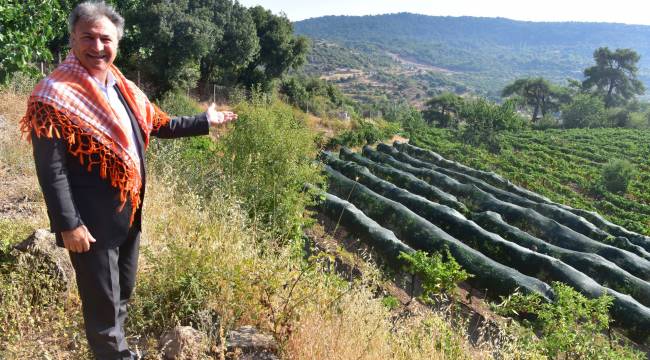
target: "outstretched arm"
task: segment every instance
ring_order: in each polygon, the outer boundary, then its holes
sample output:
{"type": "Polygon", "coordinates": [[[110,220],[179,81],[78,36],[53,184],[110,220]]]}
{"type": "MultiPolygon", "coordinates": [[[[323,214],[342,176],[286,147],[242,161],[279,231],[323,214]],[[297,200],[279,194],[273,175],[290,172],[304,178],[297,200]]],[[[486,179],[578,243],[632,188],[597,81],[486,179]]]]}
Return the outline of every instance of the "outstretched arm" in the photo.
{"type": "Polygon", "coordinates": [[[217,111],[215,103],[212,103],[206,112],[195,116],[186,116],[174,117],[165,125],[156,130],[152,131],[151,135],[161,138],[175,138],[208,134],[209,128],[232,121],[237,119],[237,114],[229,111],[217,111]]]}

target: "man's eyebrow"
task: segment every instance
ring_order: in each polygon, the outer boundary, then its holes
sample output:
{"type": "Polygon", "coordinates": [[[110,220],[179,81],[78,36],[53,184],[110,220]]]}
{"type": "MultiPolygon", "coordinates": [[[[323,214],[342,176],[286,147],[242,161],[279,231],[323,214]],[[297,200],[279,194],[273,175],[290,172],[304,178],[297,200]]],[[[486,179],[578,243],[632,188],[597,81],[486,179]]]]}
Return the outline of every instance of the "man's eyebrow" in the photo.
{"type": "Polygon", "coordinates": [[[96,35],[100,36],[109,37],[112,35],[109,33],[97,32],[85,31],[80,35],[96,35]]]}

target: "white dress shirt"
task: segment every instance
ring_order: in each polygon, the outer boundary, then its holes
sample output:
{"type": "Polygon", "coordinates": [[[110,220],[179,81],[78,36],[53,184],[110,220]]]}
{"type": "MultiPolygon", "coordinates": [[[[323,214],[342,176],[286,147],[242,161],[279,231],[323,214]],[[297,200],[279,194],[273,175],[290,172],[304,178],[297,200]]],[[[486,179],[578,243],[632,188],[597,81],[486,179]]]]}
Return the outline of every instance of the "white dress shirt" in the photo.
{"type": "Polygon", "coordinates": [[[116,114],[120,127],[131,141],[129,143],[129,147],[127,151],[131,158],[135,161],[138,172],[140,169],[140,158],[136,147],[137,141],[136,137],[133,131],[133,127],[127,111],[119,97],[114,87],[116,80],[111,71],[108,71],[106,85],[102,84],[101,82],[94,78],[103,94],[116,114]]]}

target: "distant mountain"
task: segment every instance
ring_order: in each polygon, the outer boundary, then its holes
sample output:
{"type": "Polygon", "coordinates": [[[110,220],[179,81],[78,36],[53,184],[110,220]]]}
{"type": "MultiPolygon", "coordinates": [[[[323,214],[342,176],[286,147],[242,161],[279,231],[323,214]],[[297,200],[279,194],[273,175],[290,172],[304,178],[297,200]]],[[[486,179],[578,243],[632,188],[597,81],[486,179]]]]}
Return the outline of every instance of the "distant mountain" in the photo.
{"type": "Polygon", "coordinates": [[[413,66],[421,70],[430,69],[428,76],[443,86],[459,87],[495,96],[504,85],[517,77],[528,76],[543,76],[557,82],[572,78],[581,79],[583,69],[593,63],[592,54],[597,47],[607,46],[611,48],[632,48],[641,55],[640,76],[650,90],[650,26],[615,24],[609,23],[545,22],[531,22],[517,21],[501,18],[445,17],[429,16],[405,13],[374,16],[329,16],[310,19],[294,23],[294,30],[315,40],[313,53],[310,59],[309,71],[331,71],[347,63],[346,57],[360,60],[349,63],[347,67],[373,69],[386,68],[388,58],[394,60],[394,65],[413,66]]]}

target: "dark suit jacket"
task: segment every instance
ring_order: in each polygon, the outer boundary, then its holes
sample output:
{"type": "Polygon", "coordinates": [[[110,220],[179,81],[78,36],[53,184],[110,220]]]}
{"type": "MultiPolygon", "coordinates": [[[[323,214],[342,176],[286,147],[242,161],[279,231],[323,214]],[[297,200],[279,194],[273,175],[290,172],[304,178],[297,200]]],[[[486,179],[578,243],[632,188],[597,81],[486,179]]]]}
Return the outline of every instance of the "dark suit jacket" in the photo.
{"type": "MultiPolygon", "coordinates": [[[[117,211],[120,205],[119,190],[111,186],[109,179],[102,179],[99,174],[99,167],[95,166],[90,173],[85,166],[80,164],[79,159],[70,154],[65,143],[59,139],[32,136],[33,151],[38,179],[45,199],[52,232],[56,233],[57,245],[63,246],[61,232],[85,225],[97,242],[91,246],[106,248],[113,248],[121,245],[128,237],[137,234],[141,228],[141,208],[137,210],[133,223],[129,225],[132,206],[128,200],[122,211],[117,211]]],[[[209,128],[206,113],[195,116],[172,118],[168,124],[150,134],[160,138],[175,138],[208,134],[209,128]]],[[[146,171],[142,132],[131,110],[118,90],[118,94],[129,114],[136,138],[142,166],[141,170],[143,187],[141,191],[142,201],[144,197],[144,189],[146,181],[146,171]]]]}

